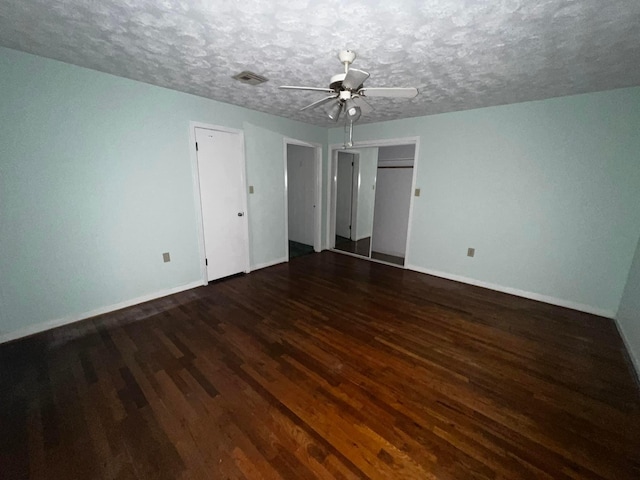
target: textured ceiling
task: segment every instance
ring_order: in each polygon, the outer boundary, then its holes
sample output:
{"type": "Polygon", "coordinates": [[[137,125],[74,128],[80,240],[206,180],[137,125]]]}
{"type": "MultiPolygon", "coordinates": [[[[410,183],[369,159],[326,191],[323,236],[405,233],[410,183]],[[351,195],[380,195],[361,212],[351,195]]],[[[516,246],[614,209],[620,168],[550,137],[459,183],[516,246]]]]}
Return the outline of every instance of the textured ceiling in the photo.
{"type": "Polygon", "coordinates": [[[328,86],[330,76],[343,71],[336,52],[349,47],[359,55],[353,66],[372,73],[365,86],[416,86],[421,92],[415,99],[369,99],[376,111],[361,118],[360,123],[424,115],[636,85],[640,85],[640,0],[434,0],[408,1],[213,0],[4,0],[0,1],[0,45],[137,80],[318,125],[330,125],[321,109],[301,112],[297,109],[322,97],[323,93],[279,91],[279,84],[328,86]],[[230,76],[247,69],[267,77],[270,81],[255,88],[235,81],[230,76]]]}

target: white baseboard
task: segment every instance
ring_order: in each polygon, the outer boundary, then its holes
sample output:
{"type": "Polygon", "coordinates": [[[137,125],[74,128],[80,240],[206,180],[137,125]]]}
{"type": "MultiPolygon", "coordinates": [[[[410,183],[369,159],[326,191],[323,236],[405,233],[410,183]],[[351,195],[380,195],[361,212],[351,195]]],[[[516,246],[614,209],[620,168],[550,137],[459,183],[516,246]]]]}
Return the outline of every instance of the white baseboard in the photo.
{"type": "Polygon", "coordinates": [[[485,288],[496,291],[534,300],[579,311],[596,315],[608,318],[615,319],[615,312],[558,298],[508,287],[461,276],[438,271],[427,269],[413,265],[405,265],[406,269],[468,284],[485,288]]]}
{"type": "Polygon", "coordinates": [[[76,322],[100,315],[118,310],[177,293],[198,287],[203,285],[202,281],[196,281],[181,286],[163,290],[114,304],[98,308],[84,313],[47,321],[12,332],[0,334],[0,344],[38,333],[58,327],[76,322]]]}
{"type": "Polygon", "coordinates": [[[615,322],[616,327],[625,347],[629,357],[631,361],[632,366],[635,371],[636,381],[640,386],[640,359],[637,357],[635,352],[627,338],[622,327],[617,318],[616,317],[615,322]]]}
{"type": "Polygon", "coordinates": [[[260,264],[254,265],[251,267],[251,271],[253,271],[272,266],[282,263],[288,262],[288,258],[286,257],[282,257],[282,258],[267,262],[262,263],[260,264]]]}

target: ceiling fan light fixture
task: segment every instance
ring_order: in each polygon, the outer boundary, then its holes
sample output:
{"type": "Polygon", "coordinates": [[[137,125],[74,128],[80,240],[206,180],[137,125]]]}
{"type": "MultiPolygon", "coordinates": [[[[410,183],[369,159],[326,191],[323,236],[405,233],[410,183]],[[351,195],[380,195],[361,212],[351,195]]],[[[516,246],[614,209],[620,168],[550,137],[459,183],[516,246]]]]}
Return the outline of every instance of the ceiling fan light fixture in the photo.
{"type": "Polygon", "coordinates": [[[360,118],[361,114],[361,110],[359,106],[358,106],[351,99],[346,102],[345,108],[347,117],[351,122],[355,122],[360,118]]]}
{"type": "Polygon", "coordinates": [[[328,116],[332,121],[336,122],[338,119],[340,115],[342,108],[342,103],[338,101],[336,101],[326,112],[328,116]]]}

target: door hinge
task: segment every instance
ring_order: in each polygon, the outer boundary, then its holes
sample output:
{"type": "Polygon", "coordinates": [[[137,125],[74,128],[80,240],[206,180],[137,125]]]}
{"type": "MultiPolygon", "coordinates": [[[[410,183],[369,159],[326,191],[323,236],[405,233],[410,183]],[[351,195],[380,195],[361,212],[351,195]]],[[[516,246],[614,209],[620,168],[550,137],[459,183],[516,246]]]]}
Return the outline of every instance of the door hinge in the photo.
{"type": "Polygon", "coordinates": [[[196,141],[195,146],[197,152],[198,150],[198,144],[196,141]]]}
{"type": "Polygon", "coordinates": [[[205,266],[208,266],[208,260],[209,259],[205,258],[205,266]]]}
{"type": "Polygon", "coordinates": [[[354,162],[352,162],[352,168],[354,166],[354,162]]]}

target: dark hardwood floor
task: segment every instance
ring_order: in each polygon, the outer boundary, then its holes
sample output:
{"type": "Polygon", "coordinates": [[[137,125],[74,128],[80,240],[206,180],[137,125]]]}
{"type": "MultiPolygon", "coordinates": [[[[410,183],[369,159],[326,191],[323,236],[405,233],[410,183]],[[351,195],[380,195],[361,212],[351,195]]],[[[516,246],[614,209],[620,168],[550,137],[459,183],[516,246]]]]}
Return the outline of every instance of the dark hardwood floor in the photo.
{"type": "Polygon", "coordinates": [[[301,257],[284,264],[175,295],[0,346],[0,478],[108,479],[332,479],[636,479],[640,478],[640,397],[613,321],[330,252],[301,257]]]}

